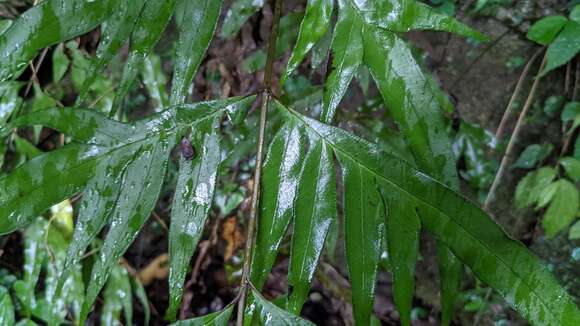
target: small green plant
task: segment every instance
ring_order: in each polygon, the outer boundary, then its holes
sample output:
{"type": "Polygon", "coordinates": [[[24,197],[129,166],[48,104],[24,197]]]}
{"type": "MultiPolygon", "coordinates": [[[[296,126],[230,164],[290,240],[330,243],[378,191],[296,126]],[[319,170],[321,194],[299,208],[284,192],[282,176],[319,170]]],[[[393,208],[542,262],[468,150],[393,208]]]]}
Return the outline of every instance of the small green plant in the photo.
{"type": "MultiPolygon", "coordinates": [[[[542,165],[543,160],[553,151],[553,144],[531,144],[523,151],[513,167],[517,168],[532,169],[518,184],[515,195],[516,207],[521,208],[534,206],[535,210],[543,210],[542,225],[548,238],[552,237],[569,227],[580,214],[580,195],[576,185],[580,180],[580,148],[575,148],[573,156],[560,156],[555,165],[542,165]]],[[[572,136],[580,124],[580,102],[567,102],[561,113],[561,119],[565,132],[565,136],[572,136]]],[[[580,221],[574,224],[569,230],[569,239],[580,239],[580,221]]]]}
{"type": "Polygon", "coordinates": [[[543,73],[544,75],[553,70],[567,63],[577,55],[580,51],[580,5],[576,5],[571,11],[568,18],[560,15],[554,16],[547,16],[534,23],[527,35],[529,39],[542,45],[548,46],[547,55],[547,63],[543,73]]]}

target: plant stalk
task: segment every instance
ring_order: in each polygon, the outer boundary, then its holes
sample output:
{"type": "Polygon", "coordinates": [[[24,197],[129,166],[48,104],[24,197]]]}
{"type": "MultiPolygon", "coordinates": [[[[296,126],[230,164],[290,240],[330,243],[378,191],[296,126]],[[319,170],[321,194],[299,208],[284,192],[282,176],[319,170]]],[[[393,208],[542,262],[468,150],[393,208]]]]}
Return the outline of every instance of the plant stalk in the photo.
{"type": "Polygon", "coordinates": [[[519,134],[523,125],[524,118],[532,105],[539,82],[541,79],[541,72],[543,71],[547,58],[547,51],[544,55],[542,62],[531,88],[523,108],[520,114],[504,155],[497,173],[496,174],[492,185],[490,189],[483,207],[486,212],[489,212],[489,208],[495,197],[495,193],[502,179],[508,164],[510,160],[519,134]]]}
{"type": "Polygon", "coordinates": [[[236,325],[242,326],[244,317],[245,307],[248,287],[250,284],[249,276],[250,272],[252,255],[252,250],[255,240],[256,227],[258,216],[261,178],[263,155],[268,104],[272,96],[271,84],[272,86],[273,67],[280,20],[282,0],[275,0],[274,7],[274,13],[272,27],[268,42],[267,60],[265,68],[264,78],[262,84],[263,88],[261,100],[259,130],[256,155],[256,164],[253,182],[250,213],[248,224],[248,228],[245,246],[243,269],[240,288],[240,300],[238,301],[236,325]]]}
{"type": "Polygon", "coordinates": [[[536,60],[537,56],[541,53],[542,49],[538,50],[529,60],[523,70],[518,80],[514,91],[510,99],[505,111],[504,115],[503,115],[499,126],[496,132],[495,137],[498,142],[502,139],[509,116],[510,117],[513,110],[513,106],[520,92],[524,82],[534,61],[536,60]]]}

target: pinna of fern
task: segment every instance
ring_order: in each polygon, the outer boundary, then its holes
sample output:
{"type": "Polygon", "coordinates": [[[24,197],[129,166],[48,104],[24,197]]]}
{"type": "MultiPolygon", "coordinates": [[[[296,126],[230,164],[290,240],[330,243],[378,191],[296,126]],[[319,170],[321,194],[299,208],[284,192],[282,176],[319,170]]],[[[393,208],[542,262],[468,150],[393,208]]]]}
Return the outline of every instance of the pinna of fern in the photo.
{"type": "MultiPolygon", "coordinates": [[[[331,36],[332,68],[324,86],[320,122],[274,100],[271,80],[281,0],[277,0],[263,90],[258,94],[262,100],[258,163],[263,149],[267,147],[264,164],[257,164],[254,200],[257,233],[248,234],[253,250],[245,252],[248,270],[242,281],[238,309],[238,321],[268,324],[311,325],[299,316],[330,231],[338,224],[338,198],[344,198],[345,249],[356,325],[370,325],[378,263],[385,233],[393,267],[394,299],[403,325],[409,325],[420,228],[424,228],[437,238],[442,290],[442,325],[450,324],[463,263],[470,268],[477,277],[497,290],[521,315],[536,325],[576,325],[580,320],[578,307],[541,262],[524,246],[510,237],[476,205],[458,194],[458,180],[441,112],[450,104],[429,77],[425,76],[402,36],[413,29],[445,31],[480,40],[485,37],[448,16],[443,15],[414,0],[308,0],[297,42],[280,81],[284,82],[328,32],[331,36]],[[402,159],[394,149],[376,145],[332,125],[339,105],[357,69],[367,66],[410,151],[412,160],[402,159]],[[280,308],[262,297],[260,292],[276,258],[279,246],[290,224],[293,228],[287,293],[280,308]],[[263,144],[267,111],[283,120],[269,144],[263,144]]],[[[76,37],[99,26],[103,34],[97,53],[75,107],[49,109],[12,116],[0,134],[6,135],[16,128],[37,125],[53,128],[73,139],[62,148],[38,156],[0,178],[0,234],[6,234],[25,227],[52,205],[81,192],[75,231],[54,297],[59,298],[65,276],[76,265],[89,244],[104,228],[108,230],[92,270],[78,323],[83,324],[111,272],[150,215],[160,193],[172,148],[186,136],[198,151],[194,158],[181,155],[172,207],[169,240],[170,267],[168,320],[175,321],[189,264],[199,240],[212,202],[217,170],[220,163],[220,125],[225,115],[232,117],[246,114],[256,95],[186,105],[188,89],[214,35],[222,9],[222,0],[98,0],[92,1],[46,0],[24,13],[0,37],[0,80],[15,79],[42,48],[76,37]],[[135,122],[121,122],[123,101],[144,59],[149,55],[173,16],[179,31],[169,109],[135,122]],[[129,53],[109,116],[82,107],[90,83],[128,41],[129,53]],[[59,177],[58,187],[50,181],[59,177]]],[[[246,18],[264,3],[240,0],[228,10],[222,36],[233,36],[246,18]]],[[[227,325],[234,308],[234,301],[222,311],[175,324],[186,325],[227,325]]]]}

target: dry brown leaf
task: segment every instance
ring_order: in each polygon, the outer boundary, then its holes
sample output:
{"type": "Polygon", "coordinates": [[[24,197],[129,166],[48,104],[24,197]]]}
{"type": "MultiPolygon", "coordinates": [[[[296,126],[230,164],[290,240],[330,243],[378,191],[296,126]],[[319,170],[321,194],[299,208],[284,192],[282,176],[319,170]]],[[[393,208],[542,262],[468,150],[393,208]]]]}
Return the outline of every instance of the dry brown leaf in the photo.
{"type": "Polygon", "coordinates": [[[243,234],[239,229],[236,218],[237,217],[233,216],[226,219],[222,225],[222,237],[227,243],[224,255],[224,260],[227,261],[234,255],[235,251],[243,245],[244,238],[243,234]]]}
{"type": "Polygon", "coordinates": [[[162,280],[167,278],[169,273],[169,257],[167,253],[165,253],[158,256],[145,267],[139,271],[138,275],[141,282],[144,286],[150,285],[154,280],[162,280]]]}

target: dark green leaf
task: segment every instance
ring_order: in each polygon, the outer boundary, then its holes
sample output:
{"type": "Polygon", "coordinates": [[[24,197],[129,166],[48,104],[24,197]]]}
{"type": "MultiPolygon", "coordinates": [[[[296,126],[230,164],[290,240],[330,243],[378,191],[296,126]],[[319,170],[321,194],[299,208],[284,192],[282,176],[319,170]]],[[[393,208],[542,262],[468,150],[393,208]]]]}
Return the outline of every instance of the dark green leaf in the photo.
{"type": "Polygon", "coordinates": [[[281,82],[283,85],[285,81],[289,76],[298,66],[303,60],[306,55],[327,31],[329,27],[334,6],[334,0],[309,0],[306,9],[305,15],[300,26],[300,32],[293,51],[287,65],[286,70],[282,76],[281,82]]]}
{"type": "Polygon", "coordinates": [[[287,308],[291,313],[299,314],[308,294],[311,281],[317,266],[330,225],[337,222],[336,183],[332,150],[319,140],[310,143],[309,150],[306,156],[303,169],[300,175],[295,207],[296,211],[294,222],[288,277],[289,295],[287,308]]]}
{"type": "Polygon", "coordinates": [[[15,313],[14,308],[10,294],[6,288],[0,285],[0,325],[14,325],[15,321],[15,313]]]}
{"type": "Polygon", "coordinates": [[[184,102],[198,67],[204,57],[211,40],[215,31],[222,4],[222,0],[181,0],[185,2],[182,22],[179,26],[179,40],[177,44],[177,53],[172,84],[171,105],[180,104],[184,102]]]}
{"type": "MultiPolygon", "coordinates": [[[[158,112],[163,108],[168,106],[169,102],[166,90],[167,79],[162,70],[160,57],[156,55],[150,54],[144,61],[144,65],[142,74],[143,82],[148,92],[150,97],[154,102],[155,111],[158,112]]],[[[183,103],[177,103],[182,105],[183,103]]]]}
{"type": "Polygon", "coordinates": [[[580,117],[580,102],[572,101],[574,102],[570,102],[565,105],[561,115],[561,120],[564,122],[571,121],[575,120],[579,115],[580,117]]]}
{"type": "Polygon", "coordinates": [[[228,305],[224,310],[216,312],[203,316],[186,320],[179,321],[173,324],[173,326],[227,326],[234,307],[233,305],[228,305]]]}
{"type": "Polygon", "coordinates": [[[534,23],[530,29],[527,34],[527,38],[538,43],[542,45],[546,45],[550,44],[562,29],[568,20],[563,16],[548,16],[541,19],[534,23]]]}
{"type": "Polygon", "coordinates": [[[378,151],[376,147],[339,129],[328,126],[300,115],[294,111],[286,110],[288,118],[313,131],[329,145],[342,160],[348,160],[354,165],[376,178],[376,183],[394,191],[400,196],[415,201],[423,225],[442,242],[451,249],[454,254],[473,271],[478,278],[494,288],[527,319],[534,324],[574,325],[580,318],[580,312],[571,298],[539,260],[520,243],[509,238],[501,228],[475,204],[469,201],[440,183],[415,169],[407,163],[387,153],[378,151]]]}
{"type": "Polygon", "coordinates": [[[580,23],[580,4],[577,4],[572,10],[569,16],[570,19],[576,22],[580,23]]]}
{"type": "Polygon", "coordinates": [[[175,8],[176,0],[148,0],[145,4],[136,22],[131,38],[130,51],[129,56],[125,64],[122,78],[116,89],[112,113],[121,106],[122,100],[128,92],[134,80],[142,66],[143,61],[149,54],[161,36],[172,16],[175,8]]]}
{"type": "Polygon", "coordinates": [[[100,321],[102,325],[121,325],[121,311],[125,311],[125,324],[132,325],[132,297],[131,286],[129,276],[125,268],[122,265],[118,265],[112,268],[111,273],[103,293],[103,304],[100,321]]]}
{"type": "Polygon", "coordinates": [[[146,1],[147,0],[133,0],[129,1],[119,1],[111,15],[102,23],[102,35],[96,53],[96,58],[91,63],[88,69],[86,77],[79,91],[77,102],[82,103],[86,98],[90,87],[96,79],[98,75],[106,64],[110,62],[112,58],[126,42],[132,32],[136,22],[146,1]]]}
{"type": "Polygon", "coordinates": [[[30,9],[20,16],[0,37],[0,52],[3,59],[0,69],[0,81],[16,77],[22,72],[27,65],[36,55],[39,50],[53,44],[70,39],[93,29],[109,16],[112,11],[121,1],[115,0],[76,1],[72,2],[66,0],[48,0],[30,9]]]}
{"type": "Polygon", "coordinates": [[[389,260],[392,266],[393,282],[393,295],[395,303],[400,315],[401,325],[406,326],[410,325],[411,319],[412,300],[414,295],[414,279],[415,265],[419,248],[419,239],[421,226],[419,218],[413,208],[415,206],[412,202],[408,202],[406,198],[402,198],[389,191],[383,192],[387,205],[387,216],[386,223],[389,260]]]}
{"type": "Polygon", "coordinates": [[[357,325],[369,325],[371,320],[374,297],[374,292],[378,262],[382,251],[382,242],[386,209],[380,195],[377,179],[364,167],[354,161],[347,155],[337,151],[337,155],[343,170],[344,198],[345,230],[345,247],[350,281],[352,289],[352,296],[354,317],[357,325]]]}
{"type": "Polygon", "coordinates": [[[580,239],[580,220],[579,220],[570,228],[569,235],[569,239],[572,240],[576,240],[580,239]]]}
{"type": "Polygon", "coordinates": [[[566,157],[561,159],[559,163],[563,166],[566,173],[569,178],[575,182],[576,182],[580,181],[580,160],[577,159],[572,157],[566,157]]]}
{"type": "Polygon", "coordinates": [[[449,32],[483,41],[488,40],[485,36],[474,30],[464,25],[452,17],[439,13],[432,8],[418,1],[404,0],[394,0],[388,1],[372,0],[363,2],[354,2],[358,14],[362,16],[367,25],[373,25],[390,32],[403,33],[413,30],[432,30],[449,32]]]}
{"type": "Polygon", "coordinates": [[[549,46],[547,52],[547,64],[542,74],[544,75],[550,71],[570,61],[580,50],[580,27],[580,23],[573,21],[568,21],[556,38],[549,46]]]}
{"type": "Polygon", "coordinates": [[[530,169],[535,167],[537,163],[541,162],[543,160],[551,153],[553,149],[553,145],[549,143],[542,144],[534,144],[527,146],[516,161],[512,166],[512,168],[517,168],[530,169]]]}
{"type": "Polygon", "coordinates": [[[261,9],[264,4],[264,0],[235,0],[227,12],[223,23],[221,29],[220,36],[223,38],[229,38],[233,37],[237,33],[248,18],[261,9]]]}
{"type": "Polygon", "coordinates": [[[295,215],[294,210],[298,183],[304,159],[303,151],[305,144],[304,135],[291,123],[283,125],[271,142],[263,168],[261,199],[260,217],[258,221],[256,243],[252,254],[251,275],[252,282],[258,289],[262,287],[273,265],[278,248],[290,221],[295,215]]]}
{"type": "Polygon", "coordinates": [[[574,220],[580,206],[579,192],[575,185],[569,181],[564,179],[562,179],[555,182],[556,188],[548,208],[543,218],[542,224],[549,239],[565,228],[574,220]]]}
{"type": "Polygon", "coordinates": [[[331,45],[333,56],[333,69],[325,84],[325,89],[323,99],[323,106],[321,116],[321,121],[328,123],[332,122],[336,110],[350,83],[363,59],[363,42],[362,35],[363,23],[349,0],[340,0],[339,5],[340,9],[331,45]]]}
{"type": "Polygon", "coordinates": [[[516,207],[521,208],[529,207],[537,202],[541,193],[556,177],[556,171],[550,167],[543,167],[539,169],[528,173],[518,184],[516,188],[515,199],[516,207]]]}
{"type": "Polygon", "coordinates": [[[252,292],[257,311],[262,325],[267,326],[310,326],[315,325],[310,322],[299,317],[289,313],[263,298],[258,291],[252,288],[252,292]]]}
{"type": "Polygon", "coordinates": [[[204,126],[195,128],[192,144],[196,150],[196,157],[190,158],[181,156],[176,190],[172,206],[169,240],[170,270],[169,278],[170,292],[170,301],[167,316],[170,320],[174,319],[180,304],[183,290],[183,286],[188,267],[204,227],[206,218],[212,203],[214,193],[217,171],[220,161],[221,150],[218,132],[219,129],[215,122],[204,126]]]}

